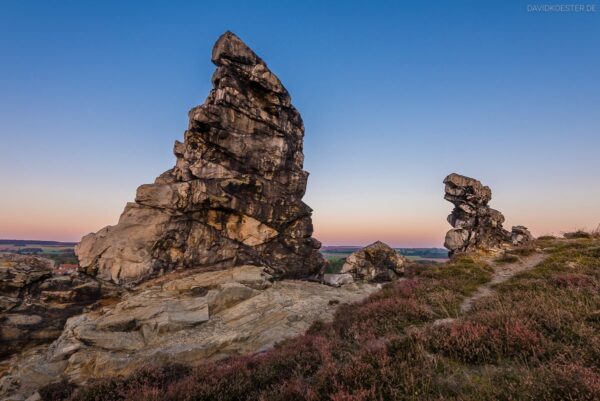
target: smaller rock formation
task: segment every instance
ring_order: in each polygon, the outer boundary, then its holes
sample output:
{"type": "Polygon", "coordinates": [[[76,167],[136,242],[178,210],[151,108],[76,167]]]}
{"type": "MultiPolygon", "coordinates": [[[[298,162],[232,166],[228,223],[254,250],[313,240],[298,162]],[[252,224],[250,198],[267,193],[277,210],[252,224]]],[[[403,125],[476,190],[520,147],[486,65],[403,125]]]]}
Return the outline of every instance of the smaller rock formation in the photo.
{"type": "Polygon", "coordinates": [[[526,227],[520,226],[514,226],[511,233],[505,230],[502,225],[505,220],[504,216],[498,211],[489,207],[488,204],[492,197],[491,189],[475,179],[453,173],[444,178],[445,190],[444,198],[456,206],[448,217],[448,221],[454,228],[447,232],[444,245],[449,251],[450,256],[461,253],[481,251],[494,251],[499,250],[509,245],[518,246],[524,245],[532,241],[533,237],[526,227]]]}
{"type": "Polygon", "coordinates": [[[535,239],[528,229],[523,226],[513,226],[511,233],[511,243],[516,246],[521,246],[526,245],[530,243],[535,239]]]}
{"type": "Polygon", "coordinates": [[[52,269],[55,262],[41,257],[12,254],[0,254],[0,359],[16,352],[22,352],[26,347],[54,340],[60,335],[67,318],[81,312],[85,306],[97,300],[100,296],[100,286],[96,281],[84,276],[53,276],[52,269]]]}
{"type": "Polygon", "coordinates": [[[406,259],[393,249],[383,242],[378,241],[351,254],[346,260],[339,274],[325,274],[322,279],[326,284],[338,286],[356,281],[375,282],[393,281],[403,274],[406,259]]]}

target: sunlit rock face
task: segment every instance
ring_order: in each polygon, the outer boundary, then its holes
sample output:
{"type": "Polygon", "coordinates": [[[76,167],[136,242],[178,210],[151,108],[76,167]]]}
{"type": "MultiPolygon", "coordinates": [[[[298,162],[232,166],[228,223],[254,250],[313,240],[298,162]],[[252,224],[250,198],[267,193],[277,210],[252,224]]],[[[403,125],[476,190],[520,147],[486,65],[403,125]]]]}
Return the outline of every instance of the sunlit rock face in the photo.
{"type": "Polygon", "coordinates": [[[502,225],[505,219],[502,213],[489,207],[488,204],[492,197],[491,189],[475,179],[454,173],[449,175],[444,179],[445,189],[444,199],[454,204],[455,208],[448,217],[448,222],[454,227],[446,233],[444,246],[448,249],[451,256],[456,254],[480,251],[495,251],[510,245],[521,246],[533,241],[533,237],[526,227],[520,226],[513,227],[511,233],[504,229],[502,225]]]}
{"type": "Polygon", "coordinates": [[[173,151],[177,159],[175,167],[159,176],[154,183],[140,186],[134,203],[128,203],[117,224],[85,236],[76,249],[82,270],[103,279],[119,283],[135,283],[166,271],[183,268],[207,268],[216,269],[248,264],[265,266],[274,277],[304,277],[318,272],[324,261],[318,250],[321,244],[312,237],[311,209],[301,201],[306,189],[308,173],[303,170],[303,146],[304,126],[299,113],[293,106],[288,92],[263,61],[233,33],[227,32],[216,41],[211,58],[217,68],[212,78],[213,88],[204,103],[189,112],[189,124],[183,143],[176,141],[173,151]]]}

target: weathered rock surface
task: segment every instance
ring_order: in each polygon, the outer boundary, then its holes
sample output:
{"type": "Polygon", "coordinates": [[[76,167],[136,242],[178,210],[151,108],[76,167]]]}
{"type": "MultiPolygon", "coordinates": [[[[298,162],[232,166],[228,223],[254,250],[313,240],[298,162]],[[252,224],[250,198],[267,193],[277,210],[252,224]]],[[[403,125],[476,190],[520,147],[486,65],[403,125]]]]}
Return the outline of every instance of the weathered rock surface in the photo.
{"type": "Polygon", "coordinates": [[[516,246],[526,245],[530,243],[535,239],[528,229],[523,226],[513,226],[511,232],[511,243],[516,246]]]}
{"type": "Polygon", "coordinates": [[[318,250],[320,243],[312,238],[311,209],[301,201],[306,188],[308,173],[303,170],[303,143],[304,127],[300,115],[293,106],[288,92],[263,61],[234,34],[227,32],[218,39],[212,53],[212,61],[217,67],[212,79],[213,87],[205,103],[189,111],[189,126],[182,143],[176,141],[174,151],[177,160],[175,167],[159,176],[154,183],[140,186],[134,203],[127,204],[118,224],[85,236],[76,249],[82,269],[87,273],[117,283],[135,283],[169,270],[189,268],[225,268],[247,264],[265,266],[273,276],[297,278],[317,273],[324,262],[318,250]]]}
{"type": "Polygon", "coordinates": [[[22,352],[26,347],[54,340],[60,335],[67,318],[81,312],[85,306],[94,302],[101,296],[100,286],[96,281],[84,276],[53,276],[52,271],[54,262],[41,257],[11,254],[0,254],[0,360],[15,352],[22,352]]]}
{"type": "Polygon", "coordinates": [[[448,217],[448,221],[454,228],[447,232],[444,245],[449,251],[450,256],[461,253],[483,251],[494,251],[499,250],[509,245],[520,246],[530,242],[534,238],[524,226],[514,226],[511,233],[504,229],[502,225],[505,220],[504,216],[498,211],[489,207],[488,204],[492,197],[492,193],[490,188],[481,184],[478,180],[453,173],[444,178],[445,190],[444,198],[456,206],[448,217]]]}
{"type": "Polygon", "coordinates": [[[264,267],[242,266],[225,270],[197,273],[178,278],[173,273],[165,276],[168,280],[149,282],[147,286],[128,296],[119,303],[69,319],[62,334],[50,347],[15,360],[11,372],[0,381],[0,399],[22,400],[45,384],[66,378],[80,384],[91,378],[128,373],[148,363],[172,362],[193,364],[234,355],[262,351],[284,339],[303,333],[316,319],[327,320],[332,319],[336,304],[359,301],[377,289],[376,285],[367,283],[346,285],[340,289],[312,282],[291,280],[273,281],[264,267]]]}
{"type": "Polygon", "coordinates": [[[324,274],[323,281],[327,284],[335,286],[339,286],[357,281],[376,282],[392,281],[398,278],[403,274],[406,263],[406,259],[393,249],[383,242],[378,241],[355,252],[348,256],[342,267],[340,274],[324,274]]]}

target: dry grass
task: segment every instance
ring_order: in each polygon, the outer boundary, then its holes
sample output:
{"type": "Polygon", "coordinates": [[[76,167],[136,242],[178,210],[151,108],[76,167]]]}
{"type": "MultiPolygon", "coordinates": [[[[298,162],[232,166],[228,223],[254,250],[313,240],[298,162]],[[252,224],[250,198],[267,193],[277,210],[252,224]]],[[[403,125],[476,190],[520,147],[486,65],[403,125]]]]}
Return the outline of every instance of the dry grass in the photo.
{"type": "Polygon", "coordinates": [[[517,256],[506,253],[499,257],[494,260],[495,262],[500,264],[515,263],[519,261],[519,257],[517,256]]]}

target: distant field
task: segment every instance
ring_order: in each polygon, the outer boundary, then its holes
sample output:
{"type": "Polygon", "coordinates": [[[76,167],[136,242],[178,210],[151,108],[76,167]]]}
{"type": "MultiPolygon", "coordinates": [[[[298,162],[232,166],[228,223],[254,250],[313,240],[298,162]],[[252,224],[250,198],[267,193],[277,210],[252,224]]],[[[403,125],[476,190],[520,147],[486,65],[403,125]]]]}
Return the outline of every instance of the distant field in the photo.
{"type": "Polygon", "coordinates": [[[0,244],[0,251],[13,251],[31,249],[40,249],[44,252],[64,252],[73,250],[75,246],[50,246],[44,245],[46,246],[36,245],[10,245],[0,244]]]}
{"type": "MultiPolygon", "coordinates": [[[[446,249],[438,248],[395,248],[396,251],[410,260],[419,261],[424,261],[443,262],[448,260],[448,252],[446,249]]],[[[357,250],[361,249],[361,247],[347,246],[325,246],[320,250],[326,259],[332,261],[345,258],[357,250]]]]}
{"type": "Polygon", "coordinates": [[[29,245],[44,246],[53,246],[74,247],[78,242],[60,242],[56,241],[36,240],[26,240],[4,239],[0,239],[0,246],[5,245],[25,246],[29,245]]]}
{"type": "Polygon", "coordinates": [[[0,252],[6,252],[24,254],[32,254],[42,256],[53,260],[58,264],[77,264],[78,261],[74,253],[74,247],[77,243],[67,242],[46,241],[34,240],[0,240],[0,252]]]}
{"type": "MultiPolygon", "coordinates": [[[[74,250],[75,242],[64,242],[33,240],[10,240],[0,239],[0,252],[8,252],[34,254],[50,258],[60,263],[77,263],[77,259],[74,254],[74,250]]],[[[396,251],[410,260],[420,262],[445,262],[448,258],[446,249],[438,248],[395,248],[396,251]]],[[[357,250],[361,249],[361,247],[353,246],[325,246],[321,248],[321,252],[327,260],[336,264],[341,264],[344,259],[357,250]]]]}
{"type": "MultiPolygon", "coordinates": [[[[396,251],[410,260],[421,264],[431,264],[442,263],[448,260],[448,254],[446,249],[436,248],[395,248],[396,251]]],[[[355,251],[361,249],[361,247],[349,246],[325,246],[320,249],[322,254],[329,263],[326,269],[326,273],[339,273],[343,265],[346,258],[355,251]]]]}

